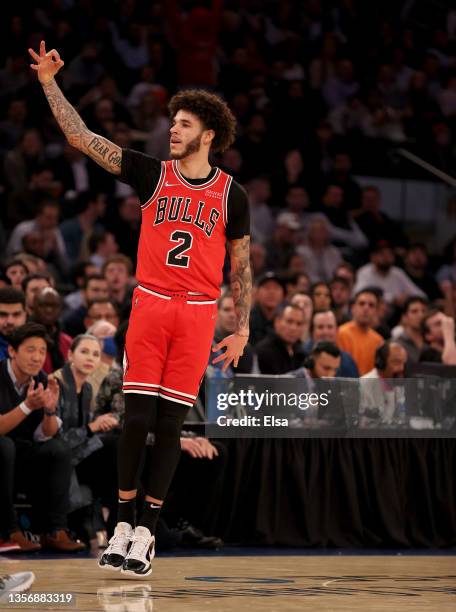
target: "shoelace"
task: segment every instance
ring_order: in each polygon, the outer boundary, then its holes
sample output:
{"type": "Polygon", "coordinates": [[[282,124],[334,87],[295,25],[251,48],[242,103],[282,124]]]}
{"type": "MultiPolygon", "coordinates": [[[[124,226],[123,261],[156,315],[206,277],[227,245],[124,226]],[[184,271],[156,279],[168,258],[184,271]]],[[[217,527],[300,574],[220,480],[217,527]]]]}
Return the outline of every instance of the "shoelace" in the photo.
{"type": "Polygon", "coordinates": [[[132,543],[131,547],[128,553],[128,558],[139,559],[144,555],[145,557],[145,552],[150,544],[152,542],[147,538],[136,536],[134,536],[131,541],[132,543]]]}
{"type": "Polygon", "coordinates": [[[31,542],[34,543],[40,543],[40,539],[39,536],[34,534],[29,531],[25,531],[24,534],[25,538],[31,542]]]}
{"type": "Polygon", "coordinates": [[[111,550],[108,552],[111,554],[118,554],[122,555],[125,553],[125,549],[127,545],[130,538],[127,533],[118,533],[113,535],[109,541],[109,545],[112,546],[111,550]]]}

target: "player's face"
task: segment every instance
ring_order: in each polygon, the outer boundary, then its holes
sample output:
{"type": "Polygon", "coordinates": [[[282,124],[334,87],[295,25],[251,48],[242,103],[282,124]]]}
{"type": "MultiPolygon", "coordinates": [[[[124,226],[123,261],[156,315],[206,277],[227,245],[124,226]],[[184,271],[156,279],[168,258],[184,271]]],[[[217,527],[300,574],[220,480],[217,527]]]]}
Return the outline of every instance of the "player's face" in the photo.
{"type": "Polygon", "coordinates": [[[201,121],[194,115],[187,111],[179,110],[173,119],[170,131],[170,154],[173,159],[182,159],[192,154],[196,153],[200,150],[203,137],[208,131],[204,130],[201,121]]]}

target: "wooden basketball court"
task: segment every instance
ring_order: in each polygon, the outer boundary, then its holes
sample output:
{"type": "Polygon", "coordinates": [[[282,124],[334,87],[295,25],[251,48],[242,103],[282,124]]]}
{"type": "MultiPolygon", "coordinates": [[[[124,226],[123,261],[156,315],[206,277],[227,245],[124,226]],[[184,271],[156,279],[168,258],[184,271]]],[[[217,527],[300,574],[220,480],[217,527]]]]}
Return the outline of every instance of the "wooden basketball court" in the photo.
{"type": "Polygon", "coordinates": [[[12,557],[0,559],[0,573],[32,570],[37,578],[29,593],[72,593],[76,599],[70,604],[45,604],[1,603],[0,608],[9,610],[32,609],[126,612],[208,611],[213,612],[326,610],[331,611],[415,611],[445,611],[456,610],[456,564],[454,556],[237,556],[173,557],[157,558],[154,563],[154,574],[144,581],[121,579],[119,574],[99,570],[94,559],[16,560],[12,557]]]}

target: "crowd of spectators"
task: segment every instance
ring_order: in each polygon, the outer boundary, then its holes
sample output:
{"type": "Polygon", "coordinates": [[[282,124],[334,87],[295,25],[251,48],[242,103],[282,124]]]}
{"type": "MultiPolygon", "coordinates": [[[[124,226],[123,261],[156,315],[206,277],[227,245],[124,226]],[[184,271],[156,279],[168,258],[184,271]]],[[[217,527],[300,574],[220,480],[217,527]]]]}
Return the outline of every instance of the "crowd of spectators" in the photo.
{"type": "MultiPolygon", "coordinates": [[[[388,151],[403,143],[445,172],[454,169],[454,139],[456,108],[456,12],[430,14],[427,28],[414,14],[414,2],[400,12],[393,2],[270,1],[114,2],[108,14],[103,4],[64,0],[35,3],[26,16],[13,5],[5,8],[0,75],[0,238],[2,257],[0,284],[0,462],[7,477],[2,480],[0,528],[3,547],[37,550],[41,544],[25,537],[14,508],[14,493],[24,488],[40,512],[36,522],[44,535],[42,545],[58,550],[79,550],[85,547],[66,530],[79,509],[102,507],[91,523],[112,530],[116,484],[114,447],[122,423],[121,356],[130,307],[141,216],[137,194],[67,144],[28,65],[27,48],[37,48],[41,39],[59,51],[66,64],[58,78],[65,94],[91,128],[124,148],[135,148],[162,159],[168,159],[169,122],[165,105],[179,87],[204,87],[223,94],[239,121],[235,145],[212,160],[246,187],[251,204],[251,260],[254,284],[250,339],[238,371],[306,377],[393,377],[403,375],[406,362],[432,361],[455,366],[456,238],[431,259],[426,244],[413,241],[406,229],[383,212],[382,192],[374,185],[359,186],[354,174],[387,175],[416,172],[410,167],[398,169],[388,151]]],[[[176,476],[167,522],[181,528],[172,532],[162,523],[169,541],[219,545],[217,538],[208,539],[185,520],[189,519],[213,534],[213,510],[219,502],[226,456],[224,446],[190,434],[181,439],[184,461],[176,476]],[[200,494],[208,496],[207,516],[192,516],[190,479],[214,483],[200,494]],[[195,457],[206,461],[195,469],[195,457]],[[194,469],[206,471],[196,479],[194,469]]],[[[220,300],[214,344],[234,330],[235,318],[232,296],[225,290],[220,300]]]]}

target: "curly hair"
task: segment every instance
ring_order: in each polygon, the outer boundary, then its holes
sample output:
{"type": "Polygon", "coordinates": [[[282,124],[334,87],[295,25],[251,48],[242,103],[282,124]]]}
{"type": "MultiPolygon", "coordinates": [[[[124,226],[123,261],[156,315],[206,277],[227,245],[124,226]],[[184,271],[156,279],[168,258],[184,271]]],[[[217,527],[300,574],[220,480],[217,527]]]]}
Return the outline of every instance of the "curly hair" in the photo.
{"type": "Polygon", "coordinates": [[[236,131],[236,119],[227,105],[219,96],[200,89],[181,90],[171,98],[168,106],[171,118],[175,117],[179,110],[183,110],[191,113],[198,117],[206,129],[215,131],[215,135],[210,148],[215,152],[223,152],[234,142],[236,131]]]}

